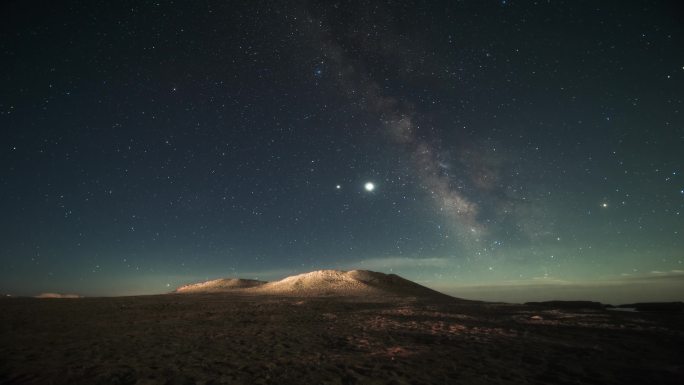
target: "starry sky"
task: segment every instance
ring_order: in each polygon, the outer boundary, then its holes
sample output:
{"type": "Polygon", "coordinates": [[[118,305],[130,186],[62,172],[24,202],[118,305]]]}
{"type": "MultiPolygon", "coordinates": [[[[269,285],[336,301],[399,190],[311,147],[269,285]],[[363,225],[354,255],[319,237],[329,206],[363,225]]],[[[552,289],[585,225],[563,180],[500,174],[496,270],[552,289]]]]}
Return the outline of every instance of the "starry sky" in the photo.
{"type": "Polygon", "coordinates": [[[0,5],[0,212],[0,292],[21,296],[47,292],[110,295],[163,293],[188,282],[221,277],[273,279],[313,270],[361,268],[391,273],[464,297],[516,301],[573,297],[611,301],[684,299],[684,155],[684,9],[679,1],[472,1],[352,1],[348,2],[190,1],[74,1],[43,3],[12,1],[0,5]]]}

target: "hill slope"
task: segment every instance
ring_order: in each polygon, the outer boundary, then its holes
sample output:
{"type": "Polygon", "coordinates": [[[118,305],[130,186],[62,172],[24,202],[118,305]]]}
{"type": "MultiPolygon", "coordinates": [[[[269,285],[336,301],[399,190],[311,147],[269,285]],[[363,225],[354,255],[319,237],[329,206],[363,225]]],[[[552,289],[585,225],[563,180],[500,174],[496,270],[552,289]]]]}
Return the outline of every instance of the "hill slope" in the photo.
{"type": "Polygon", "coordinates": [[[266,283],[262,281],[221,279],[183,286],[177,289],[175,293],[220,292],[238,292],[246,294],[278,295],[319,297],[324,296],[360,297],[366,296],[440,298],[445,299],[451,297],[395,275],[363,270],[342,271],[336,270],[320,270],[288,277],[278,281],[266,283]]]}
{"type": "Polygon", "coordinates": [[[175,293],[197,293],[220,292],[244,289],[255,287],[265,284],[265,281],[246,279],[228,279],[224,278],[186,285],[180,287],[175,290],[175,293]]]}

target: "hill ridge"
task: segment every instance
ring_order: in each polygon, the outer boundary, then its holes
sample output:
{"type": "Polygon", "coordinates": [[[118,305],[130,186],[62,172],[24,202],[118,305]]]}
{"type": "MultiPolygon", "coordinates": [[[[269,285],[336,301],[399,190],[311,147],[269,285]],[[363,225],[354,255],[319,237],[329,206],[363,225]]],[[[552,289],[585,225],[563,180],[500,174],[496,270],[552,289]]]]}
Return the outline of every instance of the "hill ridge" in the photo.
{"type": "Polygon", "coordinates": [[[174,293],[197,293],[228,292],[261,295],[324,296],[359,297],[365,296],[454,298],[406,279],[394,274],[388,274],[366,270],[340,270],[324,269],[289,276],[277,281],[270,282],[242,279],[218,279],[181,286],[174,293]]]}
{"type": "Polygon", "coordinates": [[[238,278],[221,278],[217,279],[189,284],[178,287],[174,292],[175,293],[208,292],[217,292],[242,289],[259,286],[267,283],[266,281],[238,278]]]}

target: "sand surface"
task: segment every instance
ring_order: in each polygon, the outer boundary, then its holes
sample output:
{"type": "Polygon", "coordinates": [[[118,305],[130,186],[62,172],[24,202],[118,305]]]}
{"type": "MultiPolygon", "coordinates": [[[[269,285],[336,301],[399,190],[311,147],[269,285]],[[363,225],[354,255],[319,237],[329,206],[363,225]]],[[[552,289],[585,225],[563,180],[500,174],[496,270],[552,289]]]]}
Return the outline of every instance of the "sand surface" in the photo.
{"type": "Polygon", "coordinates": [[[684,324],[682,314],[652,314],[488,304],[368,297],[361,299],[266,296],[217,294],[177,294],[135,297],[66,299],[0,298],[0,384],[10,384],[683,384],[683,368],[684,324]]]}

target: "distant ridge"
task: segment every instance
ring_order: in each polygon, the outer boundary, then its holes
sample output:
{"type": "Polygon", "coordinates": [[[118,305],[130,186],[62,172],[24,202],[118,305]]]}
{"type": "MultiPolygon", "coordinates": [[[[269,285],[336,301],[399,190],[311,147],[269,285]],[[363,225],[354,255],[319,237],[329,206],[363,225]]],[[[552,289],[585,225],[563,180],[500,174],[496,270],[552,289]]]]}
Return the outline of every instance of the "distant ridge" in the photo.
{"type": "Polygon", "coordinates": [[[678,301],[680,302],[657,302],[643,303],[625,304],[617,306],[617,308],[631,308],[637,311],[642,312],[665,312],[680,313],[684,312],[684,302],[678,301]]]}
{"type": "Polygon", "coordinates": [[[447,295],[423,286],[394,274],[387,274],[365,270],[342,271],[338,270],[321,270],[292,276],[273,282],[268,282],[240,279],[220,279],[178,287],[175,293],[196,293],[229,292],[259,295],[276,295],[314,297],[328,296],[355,297],[371,296],[376,297],[414,297],[439,299],[454,299],[447,295]]]}

